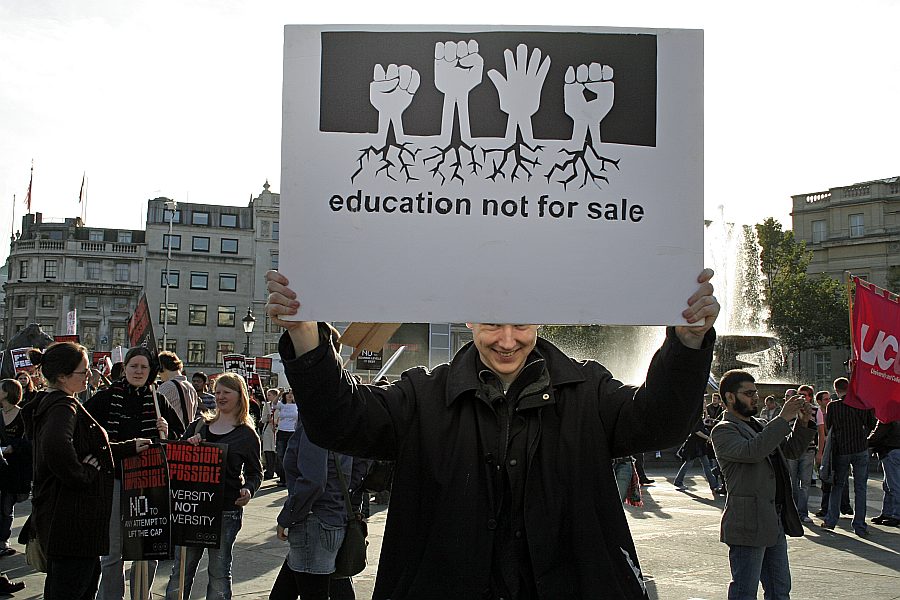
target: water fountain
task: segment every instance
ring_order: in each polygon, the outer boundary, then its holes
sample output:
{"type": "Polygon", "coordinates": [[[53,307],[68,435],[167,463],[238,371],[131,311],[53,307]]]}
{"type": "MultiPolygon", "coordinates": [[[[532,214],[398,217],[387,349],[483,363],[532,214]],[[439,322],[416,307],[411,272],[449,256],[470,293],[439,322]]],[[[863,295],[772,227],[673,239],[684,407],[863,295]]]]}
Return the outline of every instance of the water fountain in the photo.
{"type": "MultiPolygon", "coordinates": [[[[762,391],[788,387],[776,381],[784,375],[784,360],[778,340],[766,327],[768,311],[763,298],[763,277],[759,265],[759,252],[754,227],[727,223],[723,220],[705,222],[705,264],[717,272],[714,280],[716,295],[722,307],[716,326],[717,336],[712,374],[715,379],[729,369],[740,368],[750,372],[762,383],[762,391]]],[[[566,332],[564,328],[548,328],[542,333],[569,354],[581,359],[593,358],[599,361],[621,380],[630,383],[642,383],[653,353],[663,339],[664,329],[660,327],[591,326],[576,333],[566,332]]]]}

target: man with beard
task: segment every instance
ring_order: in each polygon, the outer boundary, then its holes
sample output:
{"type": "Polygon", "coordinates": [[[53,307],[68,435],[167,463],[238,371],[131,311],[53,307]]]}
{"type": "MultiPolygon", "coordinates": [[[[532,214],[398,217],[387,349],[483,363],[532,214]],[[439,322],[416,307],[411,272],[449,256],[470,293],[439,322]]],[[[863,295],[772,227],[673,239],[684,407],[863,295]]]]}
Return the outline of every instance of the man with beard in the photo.
{"type": "Polygon", "coordinates": [[[786,458],[794,459],[802,455],[816,434],[815,421],[811,421],[811,411],[803,396],[795,395],[786,401],[778,417],[767,423],[755,417],[759,397],[754,378],[745,371],[733,370],[725,373],[720,382],[720,391],[725,401],[725,412],[722,419],[712,430],[712,442],[726,481],[727,497],[721,524],[720,539],[729,546],[729,556],[732,578],[728,591],[729,600],[756,598],[760,581],[767,598],[789,598],[791,584],[785,534],[795,537],[803,536],[803,527],[790,491],[791,487],[786,458]],[[796,418],[793,429],[789,423],[796,418]]]}

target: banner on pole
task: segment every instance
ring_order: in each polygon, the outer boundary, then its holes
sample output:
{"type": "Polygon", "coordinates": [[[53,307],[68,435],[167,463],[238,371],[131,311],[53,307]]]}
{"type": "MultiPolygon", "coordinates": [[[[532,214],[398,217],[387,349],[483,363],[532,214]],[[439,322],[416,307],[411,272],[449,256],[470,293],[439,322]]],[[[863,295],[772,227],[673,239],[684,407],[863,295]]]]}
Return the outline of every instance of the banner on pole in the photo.
{"type": "Polygon", "coordinates": [[[157,346],[153,330],[146,294],[142,294],[136,306],[135,312],[129,320],[127,333],[130,345],[130,347],[142,346],[146,348],[156,355],[157,351],[157,346]]]}
{"type": "Polygon", "coordinates": [[[69,342],[73,343],[80,344],[80,336],[73,334],[68,335],[61,335],[53,336],[54,342],[69,342]]]}
{"type": "Polygon", "coordinates": [[[72,311],[67,312],[66,325],[66,331],[67,335],[75,335],[77,332],[77,309],[73,309],[72,311]]]}
{"type": "Polygon", "coordinates": [[[172,540],[174,545],[213,548],[219,548],[221,541],[221,524],[224,501],[224,468],[228,445],[220,444],[202,443],[196,446],[188,442],[170,442],[165,446],[169,464],[172,519],[172,540]]]}
{"type": "Polygon", "coordinates": [[[122,460],[122,492],[121,496],[122,534],[122,553],[125,560],[145,560],[158,559],[163,560],[171,558],[171,520],[169,496],[169,479],[166,456],[162,446],[154,445],[136,456],[126,458],[122,460]]]}
{"type": "Polygon", "coordinates": [[[853,368],[850,379],[850,389],[845,401],[850,406],[865,409],[874,409],[876,417],[882,422],[900,421],[900,331],[900,303],[897,296],[856,277],[852,277],[857,286],[852,314],[853,368]]]}

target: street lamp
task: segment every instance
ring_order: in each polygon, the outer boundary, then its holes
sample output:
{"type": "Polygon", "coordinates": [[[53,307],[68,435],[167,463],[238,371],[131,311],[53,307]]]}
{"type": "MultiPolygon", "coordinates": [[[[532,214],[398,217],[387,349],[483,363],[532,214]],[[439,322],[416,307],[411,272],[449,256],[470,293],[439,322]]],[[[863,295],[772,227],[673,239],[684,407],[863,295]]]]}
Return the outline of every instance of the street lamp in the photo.
{"type": "Polygon", "coordinates": [[[163,350],[167,350],[167,334],[169,310],[169,285],[170,273],[169,271],[171,258],[173,222],[177,204],[176,200],[167,199],[164,204],[164,219],[166,211],[169,211],[169,222],[167,248],[167,253],[165,267],[165,288],[164,311],[163,336],[163,350]]]}
{"type": "Polygon", "coordinates": [[[246,344],[244,352],[245,356],[249,356],[250,352],[250,335],[253,331],[256,319],[253,317],[252,308],[248,306],[248,311],[246,315],[242,320],[243,328],[246,335],[246,344]]]}

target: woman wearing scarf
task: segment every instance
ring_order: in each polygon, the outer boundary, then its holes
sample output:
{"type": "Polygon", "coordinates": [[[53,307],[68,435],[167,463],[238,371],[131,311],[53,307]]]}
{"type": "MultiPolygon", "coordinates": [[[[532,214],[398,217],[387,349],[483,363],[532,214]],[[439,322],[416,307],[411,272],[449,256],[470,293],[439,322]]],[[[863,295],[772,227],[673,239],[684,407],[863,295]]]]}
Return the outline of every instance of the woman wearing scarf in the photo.
{"type": "MultiPolygon", "coordinates": [[[[169,436],[169,423],[175,438],[182,433],[179,419],[162,396],[158,404],[160,417],[157,418],[151,386],[154,382],[158,366],[154,357],[146,348],[136,347],[129,350],[124,360],[124,377],[94,395],[84,406],[107,432],[111,442],[118,442],[138,437],[151,439],[156,442],[169,436]]],[[[109,554],[101,557],[101,579],[97,600],[123,600],[125,592],[124,561],[122,557],[120,504],[121,490],[120,474],[117,468],[109,530],[109,554]]],[[[148,581],[152,584],[158,561],[148,561],[148,581]]],[[[131,571],[131,598],[137,597],[135,586],[135,569],[131,571]]]]}

